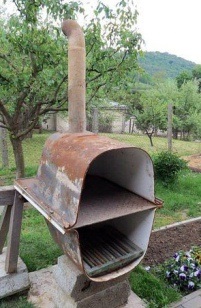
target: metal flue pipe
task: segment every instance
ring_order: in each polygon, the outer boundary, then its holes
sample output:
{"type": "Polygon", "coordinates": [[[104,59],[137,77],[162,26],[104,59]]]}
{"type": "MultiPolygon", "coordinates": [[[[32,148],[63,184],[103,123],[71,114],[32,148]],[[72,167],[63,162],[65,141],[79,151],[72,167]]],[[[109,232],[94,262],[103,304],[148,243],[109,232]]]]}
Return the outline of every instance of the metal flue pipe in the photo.
{"type": "Polygon", "coordinates": [[[86,101],[85,103],[86,91],[85,79],[86,71],[86,63],[85,41],[83,32],[81,28],[77,22],[73,20],[64,20],[62,26],[62,30],[64,34],[68,37],[68,100],[69,122],[69,132],[74,133],[78,133],[86,131],[86,101]]]}

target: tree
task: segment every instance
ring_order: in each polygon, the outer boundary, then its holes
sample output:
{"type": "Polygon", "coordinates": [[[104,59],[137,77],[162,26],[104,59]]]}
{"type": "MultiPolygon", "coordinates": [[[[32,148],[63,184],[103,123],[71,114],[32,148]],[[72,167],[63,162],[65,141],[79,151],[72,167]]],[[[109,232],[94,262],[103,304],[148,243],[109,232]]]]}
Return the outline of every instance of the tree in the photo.
{"type": "Polygon", "coordinates": [[[201,65],[196,65],[194,69],[192,71],[193,78],[197,80],[198,82],[198,92],[201,93],[201,65]]]}
{"type": "Polygon", "coordinates": [[[140,111],[136,110],[135,114],[136,120],[136,124],[137,128],[144,132],[148,137],[150,141],[151,146],[153,146],[153,134],[157,132],[158,129],[164,130],[166,128],[167,118],[166,105],[161,99],[160,94],[158,90],[153,88],[151,89],[146,91],[141,94],[140,100],[142,108],[142,110],[140,111]]]}
{"type": "Polygon", "coordinates": [[[158,130],[165,131],[167,130],[167,111],[168,113],[167,107],[170,103],[174,105],[177,100],[177,94],[178,90],[174,82],[170,80],[165,81],[167,82],[160,82],[156,84],[151,88],[147,88],[147,90],[143,91],[140,97],[141,110],[136,110],[134,114],[135,114],[136,118],[136,126],[141,130],[146,133],[150,141],[151,146],[153,146],[153,142],[152,137],[158,130]]]}
{"type": "MultiPolygon", "coordinates": [[[[24,176],[24,161],[22,145],[22,141],[38,122],[41,116],[51,111],[66,110],[67,106],[66,90],[67,72],[66,49],[66,40],[61,34],[60,27],[56,26],[56,21],[66,18],[74,18],[77,12],[84,14],[83,8],[76,2],[70,2],[66,4],[61,1],[19,0],[13,0],[19,13],[10,17],[7,21],[1,19],[0,40],[0,63],[1,67],[0,78],[1,82],[0,103],[0,114],[2,118],[2,126],[8,130],[14,153],[18,177],[24,176]],[[46,16],[46,23],[42,19],[44,12],[46,16]]],[[[87,52],[87,79],[88,93],[87,97],[88,105],[96,98],[105,96],[113,90],[132,67],[136,66],[137,60],[137,54],[140,49],[141,37],[133,28],[137,18],[137,12],[130,9],[130,1],[121,0],[114,11],[100,2],[94,13],[95,17],[90,20],[85,28],[87,52]]]]}
{"type": "Polygon", "coordinates": [[[188,71],[184,71],[180,73],[176,78],[177,83],[177,87],[180,89],[183,84],[190,80],[192,80],[192,73],[191,73],[188,71]]]}
{"type": "Polygon", "coordinates": [[[199,135],[201,126],[200,122],[201,112],[201,97],[199,92],[198,94],[198,81],[194,80],[195,81],[189,81],[183,84],[180,90],[179,91],[179,98],[176,104],[175,103],[175,108],[173,124],[176,130],[181,132],[181,138],[185,139],[189,139],[190,135],[194,134],[195,135],[199,135]]]}

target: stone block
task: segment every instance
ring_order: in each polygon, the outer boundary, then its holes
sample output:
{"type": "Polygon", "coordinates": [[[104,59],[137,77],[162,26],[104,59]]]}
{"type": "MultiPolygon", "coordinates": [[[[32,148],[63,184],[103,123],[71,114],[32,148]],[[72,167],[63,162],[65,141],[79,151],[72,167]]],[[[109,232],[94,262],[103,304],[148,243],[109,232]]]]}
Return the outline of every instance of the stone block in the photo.
{"type": "Polygon", "coordinates": [[[128,274],[119,277],[105,282],[94,282],[89,280],[77,267],[67,256],[62,256],[58,258],[58,266],[54,267],[53,274],[56,281],[60,287],[68,296],[72,297],[75,301],[79,301],[94,294],[98,293],[120,283],[120,282],[124,282],[128,280],[128,274]]]}
{"type": "Polygon", "coordinates": [[[16,273],[8,274],[5,271],[6,247],[5,249],[4,247],[3,252],[0,256],[0,299],[9,296],[23,291],[29,288],[30,284],[28,273],[26,266],[19,256],[18,260],[17,271],[16,273]]]}
{"type": "Polygon", "coordinates": [[[58,308],[95,308],[93,307],[100,308],[104,308],[108,307],[112,308],[123,307],[121,306],[127,303],[130,292],[130,287],[127,281],[124,281],[110,287],[85,298],[79,301],[75,301],[71,296],[67,294],[58,286],[54,297],[55,306],[58,308]]]}

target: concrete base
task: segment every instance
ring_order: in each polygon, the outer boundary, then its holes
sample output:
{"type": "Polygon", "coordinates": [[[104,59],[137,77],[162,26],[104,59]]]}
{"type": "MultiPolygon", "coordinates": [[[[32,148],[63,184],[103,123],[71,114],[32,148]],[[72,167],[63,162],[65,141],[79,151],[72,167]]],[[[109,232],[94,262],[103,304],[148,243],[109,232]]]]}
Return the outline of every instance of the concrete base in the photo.
{"type": "Polygon", "coordinates": [[[4,247],[3,252],[0,256],[0,299],[23,291],[29,288],[30,284],[28,273],[26,266],[23,261],[19,258],[18,259],[17,273],[9,274],[8,275],[5,271],[6,247],[5,249],[4,247]]]}
{"type": "Polygon", "coordinates": [[[89,282],[87,278],[81,273],[78,270],[66,256],[61,256],[58,261],[58,265],[53,266],[36,272],[30,273],[31,288],[29,292],[29,301],[33,303],[38,308],[93,308],[119,307],[120,308],[141,308],[145,307],[143,301],[136,295],[132,292],[130,292],[130,288],[125,275],[117,281],[113,280],[102,283],[89,282]],[[67,267],[65,270],[65,265],[71,264],[67,277],[67,267]],[[78,273],[77,279],[75,279],[76,275],[73,275],[74,269],[77,275],[78,273]],[[63,270],[63,274],[61,274],[63,270]]]}

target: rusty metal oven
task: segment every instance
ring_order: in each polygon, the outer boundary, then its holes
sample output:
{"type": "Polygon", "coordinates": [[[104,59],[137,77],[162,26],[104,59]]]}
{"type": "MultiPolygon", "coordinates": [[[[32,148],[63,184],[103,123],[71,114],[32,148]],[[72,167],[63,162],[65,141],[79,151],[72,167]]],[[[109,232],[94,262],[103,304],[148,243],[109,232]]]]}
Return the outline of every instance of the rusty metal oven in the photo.
{"type": "Polygon", "coordinates": [[[18,179],[15,183],[15,188],[22,195],[45,217],[52,236],[62,249],[91,280],[98,281],[106,281],[126,273],[132,269],[142,260],[147,248],[154,218],[155,209],[161,206],[162,202],[154,197],[154,176],[152,160],[144,150],[124,144],[109,138],[85,131],[85,115],[84,111],[85,102],[84,77],[85,65],[80,61],[85,59],[85,55],[80,54],[80,50],[85,51],[82,31],[75,21],[64,21],[63,32],[69,36],[69,113],[70,133],[54,133],[47,141],[44,148],[37,176],[30,179],[18,179]],[[75,106],[81,103],[81,108],[75,106]]]}

